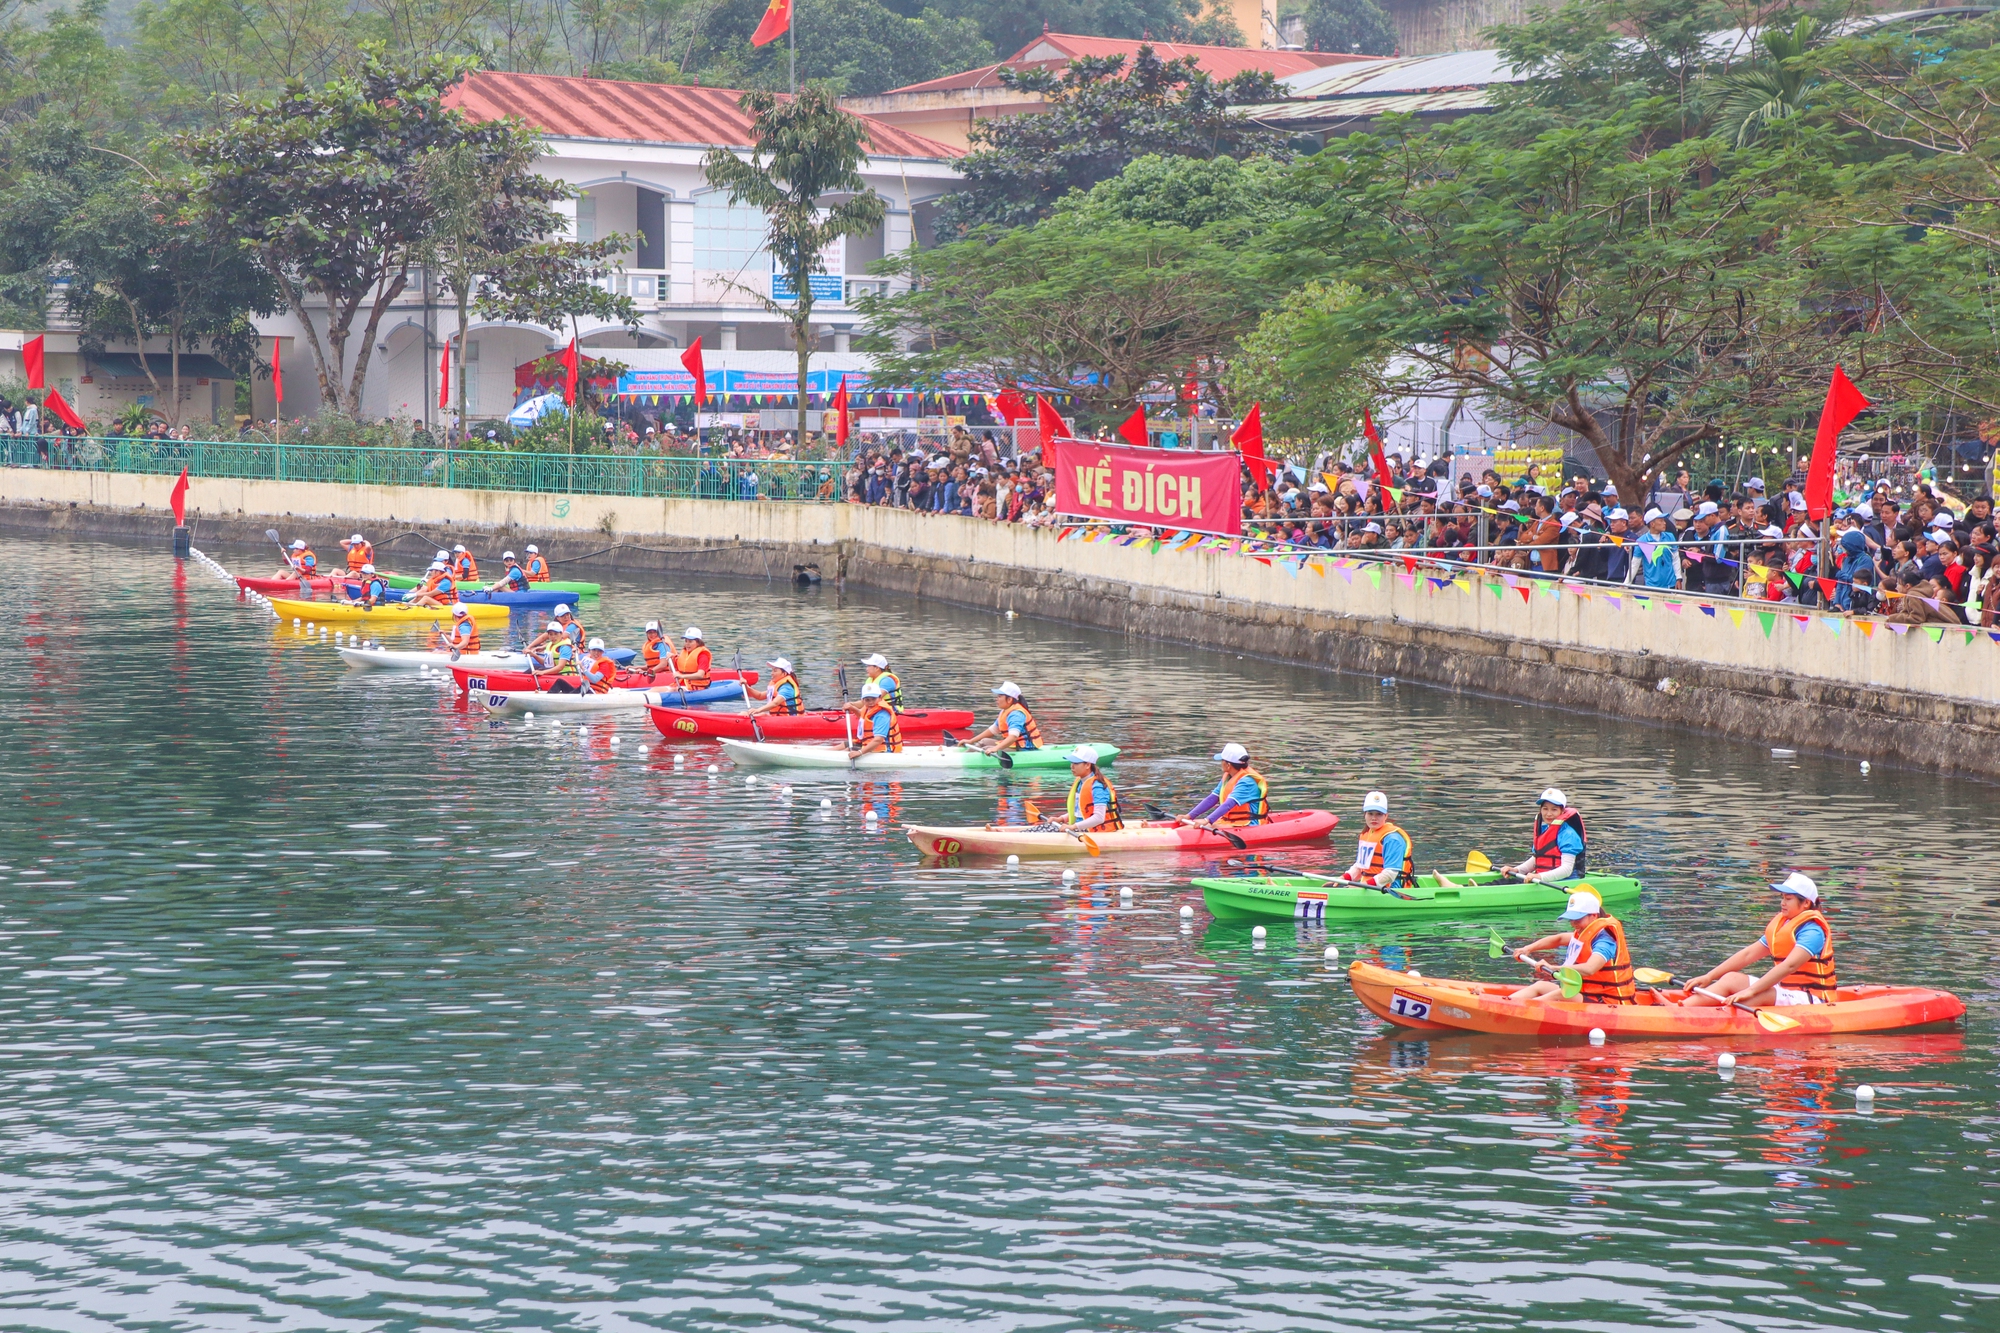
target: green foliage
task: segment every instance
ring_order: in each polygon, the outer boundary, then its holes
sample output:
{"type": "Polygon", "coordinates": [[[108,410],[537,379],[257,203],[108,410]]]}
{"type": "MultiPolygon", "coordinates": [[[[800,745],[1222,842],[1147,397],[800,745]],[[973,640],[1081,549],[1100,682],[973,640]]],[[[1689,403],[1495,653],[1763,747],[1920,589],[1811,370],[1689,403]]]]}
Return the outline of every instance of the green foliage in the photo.
{"type": "Polygon", "coordinates": [[[1223,374],[1223,383],[1239,413],[1254,401],[1263,403],[1265,424],[1278,436],[1310,443],[1315,449],[1342,448],[1359,437],[1362,409],[1372,404],[1368,385],[1382,379],[1386,361],[1379,355],[1356,366],[1353,361],[1329,362],[1318,350],[1339,333],[1336,323],[1349,306],[1362,298],[1361,288],[1343,282],[1313,279],[1287,293],[1242,340],[1223,374]]]}
{"type": "Polygon", "coordinates": [[[1154,154],[1134,159],[1117,175],[1056,202],[1052,215],[1072,218],[1080,225],[1114,222],[1161,223],[1196,229],[1227,221],[1273,224],[1296,206],[1286,167],[1271,159],[1165,157],[1154,154]]]}
{"type": "Polygon", "coordinates": [[[1714,109],[1718,130],[1740,146],[1754,138],[1773,122],[1802,113],[1821,80],[1808,58],[1823,36],[1823,26],[1810,15],[1799,18],[1791,28],[1774,27],[1763,30],[1757,38],[1765,57],[1755,67],[1730,72],[1711,80],[1708,92],[1714,109]]]}
{"type": "Polygon", "coordinates": [[[1276,82],[1267,74],[1249,72],[1219,83],[1200,71],[1191,57],[1163,62],[1151,46],[1142,46],[1128,71],[1123,57],[1077,60],[1062,69],[1003,70],[999,78],[1010,87],[1039,94],[1047,106],[1041,113],[982,121],[972,132],[973,150],[960,163],[966,184],[940,207],[939,235],[951,237],[981,225],[1019,226],[1046,215],[1063,196],[1117,176],[1132,160],[1149,155],[1201,159],[1282,154],[1282,138],[1240,117],[1232,107],[1277,98],[1276,82]]]}
{"type": "Polygon", "coordinates": [[[1305,10],[1305,35],[1310,49],[1326,52],[1347,52],[1386,56],[1394,53],[1400,44],[1397,30],[1387,14],[1374,0],[1309,0],[1305,10]]]}

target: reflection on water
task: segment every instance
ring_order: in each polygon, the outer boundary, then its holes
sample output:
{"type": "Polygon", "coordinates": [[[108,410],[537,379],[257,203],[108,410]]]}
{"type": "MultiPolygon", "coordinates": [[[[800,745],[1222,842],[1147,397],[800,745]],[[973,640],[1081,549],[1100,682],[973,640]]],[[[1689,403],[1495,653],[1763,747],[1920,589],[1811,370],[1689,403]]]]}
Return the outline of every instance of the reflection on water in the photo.
{"type": "Polygon", "coordinates": [[[666,743],[637,717],[498,727],[432,681],[346,672],[322,642],[260,620],[219,581],[152,548],[0,540],[9,576],[0,603],[22,637],[2,702],[15,789],[0,813],[0,984],[10,1328],[1432,1328],[1681,1327],[1874,1330],[1992,1322],[1993,1089],[1991,888],[1981,884],[1997,789],[1659,730],[894,599],[734,582],[611,583],[585,622],[617,643],[650,618],[703,624],[721,660],[791,656],[824,702],[834,661],[887,651],[915,699],[985,708],[999,677],[1018,679],[1054,737],[1118,743],[1121,797],[1183,809],[1214,781],[1207,755],[1224,739],[1248,743],[1282,804],[1328,804],[1345,817],[1332,845],[1279,858],[1313,870],[1346,865],[1361,794],[1383,788],[1427,868],[1520,854],[1534,794],[1558,781],[1591,818],[1594,863],[1647,881],[1630,929],[1649,966],[1705,967],[1751,938],[1772,910],[1763,882],[1797,864],[1829,884],[1843,977],[1948,984],[1973,1005],[1965,1031],[1799,1043],[1743,1040],[1726,1079],[1710,1046],[1529,1045],[1471,1037],[1394,1040],[1351,999],[1343,970],[1354,957],[1499,978],[1485,935],[1540,932],[1537,918],[1275,928],[1259,950],[1246,928],[1178,918],[1201,857],[925,863],[899,825],[1012,819],[1062,798],[1058,774],[747,783],[710,744],[666,743]]]}

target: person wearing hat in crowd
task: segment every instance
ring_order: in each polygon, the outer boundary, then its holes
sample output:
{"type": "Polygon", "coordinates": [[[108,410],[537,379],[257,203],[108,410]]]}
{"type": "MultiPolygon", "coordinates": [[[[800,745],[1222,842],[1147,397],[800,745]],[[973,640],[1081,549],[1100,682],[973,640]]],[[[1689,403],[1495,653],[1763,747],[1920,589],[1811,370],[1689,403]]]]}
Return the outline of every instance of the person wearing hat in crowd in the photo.
{"type": "Polygon", "coordinates": [[[286,553],[286,564],[280,567],[275,577],[305,579],[316,577],[319,573],[315,554],[303,539],[294,539],[286,553]]]}
{"type": "Polygon", "coordinates": [[[1632,539],[1636,560],[1635,582],[1651,589],[1672,589],[1679,586],[1681,575],[1680,561],[1677,550],[1678,542],[1669,525],[1668,517],[1658,507],[1646,510],[1644,531],[1632,539]]]}
{"type": "Polygon", "coordinates": [[[1042,739],[1037,722],[1023,700],[1021,688],[1009,679],[991,691],[999,701],[998,714],[994,722],[969,739],[966,744],[987,754],[1016,749],[1028,751],[1041,749],[1042,739]]]}
{"type": "Polygon", "coordinates": [[[1832,1002],[1837,983],[1830,927],[1820,904],[1817,882],[1795,870],[1769,888],[1780,895],[1779,908],[1760,937],[1717,966],[1687,982],[1684,1006],[1709,1006],[1731,1001],[1754,1007],[1800,1005],[1832,1002]],[[1743,969],[1766,957],[1776,961],[1761,977],[1753,977],[1743,969]],[[1713,997],[1697,994],[1697,988],[1713,991],[1713,997]]]}
{"type": "Polygon", "coordinates": [[[903,748],[903,740],[896,712],[884,701],[882,688],[871,681],[861,687],[861,716],[857,740],[847,746],[850,757],[859,757],[872,752],[899,753],[903,748]]]}
{"type": "Polygon", "coordinates": [[[702,632],[698,627],[690,625],[684,630],[682,646],[673,652],[670,667],[681,689],[696,690],[705,688],[711,683],[712,667],[712,654],[705,644],[702,632]]]}
{"type": "Polygon", "coordinates": [[[1583,817],[1579,811],[1569,806],[1566,794],[1551,786],[1538,796],[1529,857],[1519,864],[1503,868],[1503,874],[1525,882],[1553,883],[1581,877],[1587,873],[1587,842],[1583,817]]]}
{"type": "Polygon", "coordinates": [[[537,545],[529,544],[524,548],[527,556],[526,567],[526,576],[530,583],[550,582],[549,565],[541,554],[537,545]]]}
{"type": "Polygon", "coordinates": [[[374,557],[373,547],[365,540],[362,534],[357,533],[339,543],[345,549],[349,576],[358,578],[366,565],[372,564],[374,557]]]}
{"type": "Polygon", "coordinates": [[[775,714],[786,715],[798,715],[804,711],[803,687],[790,660],[783,657],[776,657],[765,662],[773,670],[768,685],[764,687],[746,684],[745,691],[748,698],[763,702],[748,711],[753,715],[775,714]]]}
{"type": "Polygon", "coordinates": [[[1212,830],[1220,826],[1253,826],[1265,822],[1269,815],[1268,781],[1250,765],[1250,756],[1243,745],[1232,742],[1224,745],[1212,758],[1221,764],[1222,776],[1216,786],[1183,817],[1183,822],[1199,824],[1212,830]]]}
{"type": "Polygon", "coordinates": [[[516,592],[527,591],[530,581],[527,573],[520,565],[513,551],[505,551],[502,557],[504,569],[500,578],[486,589],[488,593],[503,591],[516,592]]]}
{"type": "Polygon", "coordinates": [[[465,653],[477,653],[480,649],[479,629],[467,606],[458,603],[452,607],[452,621],[449,631],[433,636],[435,650],[451,653],[455,657],[465,653]]]}
{"type": "MultiPolygon", "coordinates": [[[[1600,896],[1588,884],[1581,884],[1570,894],[1561,920],[1570,924],[1570,930],[1542,937],[1514,953],[1516,960],[1547,973],[1558,969],[1532,955],[1557,948],[1565,949],[1564,968],[1573,968],[1582,977],[1581,999],[1586,1003],[1627,1004],[1635,1002],[1636,990],[1634,971],[1622,923],[1604,911],[1600,896]]],[[[1554,998],[1561,994],[1561,981],[1551,975],[1514,991],[1508,999],[1527,1000],[1554,998]]]]}
{"type": "Polygon", "coordinates": [[[474,585],[479,576],[476,560],[463,544],[454,544],[453,555],[449,563],[454,579],[462,585],[474,585]]]}
{"type": "Polygon", "coordinates": [[[1073,749],[1068,756],[1073,781],[1065,803],[1065,818],[1061,825],[1063,831],[1072,833],[1113,832],[1123,828],[1116,789],[1099,768],[1099,755],[1094,746],[1084,745],[1073,749]]]}
{"type": "Polygon", "coordinates": [[[602,638],[591,638],[583,654],[572,656],[574,675],[566,672],[550,685],[550,693],[599,694],[606,693],[613,687],[618,671],[616,664],[607,655],[602,638]]]}
{"type": "Polygon", "coordinates": [[[1365,796],[1362,806],[1363,830],[1359,837],[1355,862],[1339,876],[1342,881],[1366,884],[1381,888],[1415,883],[1413,843],[1408,834],[1389,820],[1387,796],[1379,791],[1371,791],[1365,796]]]}
{"type": "Polygon", "coordinates": [[[443,560],[433,560],[422,583],[407,594],[405,600],[408,604],[436,609],[442,609],[457,603],[457,588],[443,560]]]}

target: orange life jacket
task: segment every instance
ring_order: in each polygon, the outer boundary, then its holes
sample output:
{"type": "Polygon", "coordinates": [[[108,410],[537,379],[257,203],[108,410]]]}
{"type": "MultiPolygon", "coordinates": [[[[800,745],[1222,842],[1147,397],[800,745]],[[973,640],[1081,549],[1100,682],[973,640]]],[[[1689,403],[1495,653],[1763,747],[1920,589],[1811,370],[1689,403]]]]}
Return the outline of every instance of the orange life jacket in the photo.
{"type": "Polygon", "coordinates": [[[780,706],[779,711],[787,715],[795,715],[803,713],[803,687],[796,675],[790,672],[774,670],[768,689],[767,698],[779,701],[780,706]],[[778,692],[781,686],[786,683],[790,683],[794,690],[793,700],[786,705],[778,692]]]}
{"type": "Polygon", "coordinates": [[[1123,828],[1117,792],[1110,779],[1094,769],[1091,774],[1073,781],[1066,805],[1070,823],[1075,823],[1089,819],[1098,812],[1094,797],[1095,785],[1101,782],[1106,789],[1108,800],[1105,810],[1106,818],[1092,832],[1116,831],[1123,828]]]}
{"type": "Polygon", "coordinates": [[[293,566],[301,575],[310,576],[317,576],[318,572],[316,557],[313,551],[309,547],[300,551],[292,552],[290,556],[293,566]]]}
{"type": "Polygon", "coordinates": [[[648,672],[657,672],[662,666],[665,659],[658,648],[665,640],[648,637],[642,643],[640,651],[640,661],[642,669],[648,672]]]}
{"type": "Polygon", "coordinates": [[[701,645],[691,649],[685,648],[675,650],[673,654],[674,669],[685,681],[689,688],[703,688],[709,684],[712,656],[709,650],[701,645]]]}
{"type": "Polygon", "coordinates": [[[606,693],[613,687],[618,671],[617,665],[608,657],[602,657],[594,661],[585,659],[580,668],[580,673],[588,684],[593,693],[606,693]]]}
{"type": "Polygon", "coordinates": [[[452,573],[459,582],[472,582],[477,580],[478,572],[476,561],[470,553],[466,552],[455,557],[452,563],[452,573]]]}
{"type": "Polygon", "coordinates": [[[526,577],[531,582],[542,582],[549,581],[549,570],[546,562],[540,554],[530,556],[526,566],[526,577]]]}
{"type": "Polygon", "coordinates": [[[477,653],[480,649],[480,639],[477,623],[468,616],[454,625],[448,637],[451,647],[462,653],[477,653]]]}
{"type": "Polygon", "coordinates": [[[1007,720],[1010,713],[1018,708],[1024,715],[1024,736],[1026,748],[1039,749],[1042,743],[1041,733],[1031,711],[1019,700],[1009,699],[1001,708],[995,726],[1000,738],[1005,739],[1010,733],[1007,720]]]}
{"type": "Polygon", "coordinates": [[[1361,865],[1364,874],[1372,877],[1381,874],[1386,864],[1382,843],[1390,833],[1400,834],[1405,841],[1404,862],[1397,882],[1400,887],[1416,883],[1416,873],[1414,867],[1414,843],[1409,834],[1398,826],[1386,820],[1381,826],[1372,830],[1364,829],[1359,837],[1357,864],[1361,865]]]}
{"type": "Polygon", "coordinates": [[[347,553],[348,572],[352,575],[360,576],[364,565],[373,563],[374,555],[372,545],[365,543],[349,546],[347,553]]]}
{"type": "MultiPolygon", "coordinates": [[[[1269,817],[1268,781],[1254,769],[1247,768],[1232,779],[1227,780],[1228,789],[1232,790],[1246,777],[1252,780],[1257,788],[1257,798],[1249,805],[1237,805],[1221,817],[1221,822],[1233,825],[1251,825],[1264,823],[1269,817]]],[[[1218,784],[1217,801],[1226,801],[1229,796],[1229,791],[1220,790],[1222,784],[1218,784]]]]}
{"type": "Polygon", "coordinates": [[[1532,840],[1535,873],[1539,874],[1556,868],[1561,864],[1562,854],[1558,849],[1557,842],[1561,829],[1566,825],[1573,827],[1584,848],[1576,854],[1570,878],[1579,878],[1586,874],[1587,837],[1581,812],[1573,808],[1565,808],[1556,820],[1545,824],[1537,813],[1532,840]]]}
{"type": "Polygon", "coordinates": [[[903,747],[903,740],[897,715],[894,709],[876,699],[865,700],[861,717],[863,741],[874,737],[873,720],[877,714],[888,716],[889,721],[887,736],[883,738],[884,750],[890,753],[899,753],[903,747]]]}
{"type": "Polygon", "coordinates": [[[1824,949],[1783,978],[1780,984],[1805,991],[1823,1002],[1830,1002],[1837,985],[1831,929],[1824,914],[1815,907],[1809,907],[1788,921],[1780,914],[1773,917],[1765,932],[1773,959],[1779,961],[1786,959],[1797,944],[1795,937],[1798,929],[1808,922],[1818,924],[1827,937],[1824,949]]]}
{"type": "Polygon", "coordinates": [[[1575,961],[1579,963],[1590,957],[1596,937],[1608,931],[1612,934],[1616,949],[1615,956],[1594,972],[1582,977],[1581,998],[1588,1002],[1611,1004],[1633,1003],[1636,991],[1634,972],[1621,922],[1607,915],[1599,914],[1596,918],[1571,933],[1575,944],[1575,961]]]}

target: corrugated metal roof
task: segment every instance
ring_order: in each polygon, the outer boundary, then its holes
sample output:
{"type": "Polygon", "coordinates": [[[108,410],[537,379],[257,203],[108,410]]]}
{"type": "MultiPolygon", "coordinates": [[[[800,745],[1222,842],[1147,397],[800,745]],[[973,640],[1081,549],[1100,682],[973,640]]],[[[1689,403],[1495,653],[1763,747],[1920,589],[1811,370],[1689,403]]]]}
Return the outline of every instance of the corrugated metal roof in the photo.
{"type": "Polygon", "coordinates": [[[1247,71],[1264,71],[1280,77],[1349,64],[1381,65],[1381,58],[1343,53],[1271,50],[1111,38],[1059,33],[1042,33],[1006,61],[892,90],[878,96],[893,96],[900,93],[927,93],[1001,86],[999,72],[1007,68],[1021,70],[1041,66],[1065,66],[1074,58],[1124,56],[1129,63],[1142,45],[1151,46],[1160,59],[1170,61],[1192,56],[1203,73],[1222,81],[1247,71]]]}
{"type": "MultiPolygon", "coordinates": [[[[598,79],[485,71],[471,75],[447,96],[446,103],[479,120],[517,117],[552,137],[694,146],[750,147],[752,136],[749,117],[737,107],[740,91],[598,79]]],[[[962,153],[939,142],[864,116],[870,151],[879,156],[953,160],[962,153]]]]}
{"type": "Polygon", "coordinates": [[[1527,76],[1509,68],[1498,50],[1488,49],[1395,59],[1367,65],[1347,65],[1301,72],[1279,80],[1295,98],[1319,98],[1419,92],[1484,87],[1494,84],[1526,81],[1527,76]]]}
{"type": "Polygon", "coordinates": [[[1493,102],[1485,89],[1457,89],[1434,92],[1380,95],[1369,97],[1347,97],[1242,106],[1241,113],[1259,123],[1275,129],[1295,130],[1325,127],[1361,121],[1389,114],[1452,115],[1490,110],[1493,102]]]}

